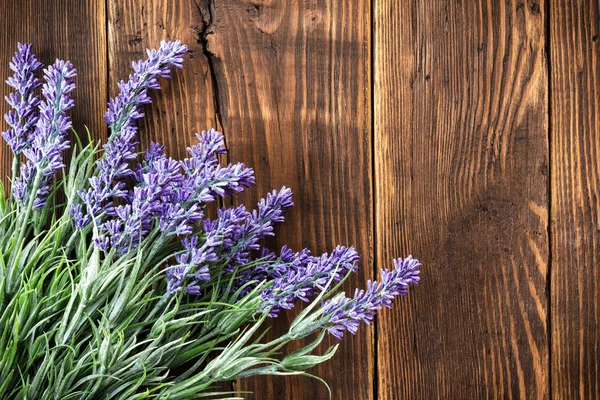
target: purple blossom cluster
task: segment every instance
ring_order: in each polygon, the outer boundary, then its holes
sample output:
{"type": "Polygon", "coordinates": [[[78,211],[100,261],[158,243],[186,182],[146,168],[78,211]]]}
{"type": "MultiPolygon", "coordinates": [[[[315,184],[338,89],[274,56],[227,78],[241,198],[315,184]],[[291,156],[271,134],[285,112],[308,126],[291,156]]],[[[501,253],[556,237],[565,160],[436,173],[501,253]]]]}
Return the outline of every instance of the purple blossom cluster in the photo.
{"type": "MultiPolygon", "coordinates": [[[[130,76],[128,82],[122,81],[118,84],[120,91],[118,96],[110,100],[105,117],[111,132],[108,143],[104,145],[104,153],[97,163],[97,173],[90,181],[90,188],[79,193],[86,210],[80,205],[75,205],[71,211],[77,226],[82,227],[90,223],[93,219],[102,215],[115,216],[117,212],[114,207],[113,199],[133,197],[126,189],[125,179],[134,175],[130,164],[136,157],[136,138],[137,129],[136,121],[143,117],[142,106],[151,102],[148,92],[149,89],[159,89],[158,77],[170,78],[170,67],[182,68],[183,58],[188,48],[179,41],[167,42],[162,41],[159,50],[147,50],[147,59],[132,63],[135,73],[130,76]]],[[[117,233],[112,230],[117,229],[114,223],[105,226],[106,233],[117,233]]],[[[107,243],[102,238],[101,243],[107,243]]],[[[126,211],[122,210],[123,217],[126,211]]]]}
{"type": "MultiPolygon", "coordinates": [[[[202,231],[190,241],[184,238],[184,246],[188,251],[177,259],[178,264],[168,268],[168,289],[170,293],[180,290],[185,284],[185,290],[191,294],[201,294],[198,284],[202,281],[210,281],[209,266],[214,268],[221,267],[224,272],[235,272],[237,267],[250,263],[252,259],[252,252],[260,249],[260,241],[264,236],[273,236],[273,224],[283,221],[283,212],[292,205],[290,189],[283,187],[282,189],[268,194],[267,198],[260,201],[257,209],[249,213],[244,206],[219,209],[215,219],[203,218],[202,223],[202,231]]],[[[238,281],[234,289],[245,283],[256,280],[254,276],[242,275],[242,279],[238,281]]]]}
{"type": "Polygon", "coordinates": [[[230,238],[230,245],[225,248],[226,252],[223,255],[231,261],[226,267],[230,272],[235,264],[244,264],[250,262],[250,251],[261,250],[260,239],[266,236],[274,236],[273,228],[275,223],[280,223],[284,221],[283,215],[285,210],[293,206],[292,197],[292,193],[289,188],[283,187],[279,191],[274,190],[258,203],[258,207],[250,213],[245,213],[243,222],[230,238]]]}
{"type": "MultiPolygon", "coordinates": [[[[192,234],[195,222],[202,219],[207,235],[212,231],[217,231],[228,240],[239,239],[233,232],[238,233],[239,229],[232,226],[246,217],[242,208],[233,213],[228,210],[220,213],[218,224],[203,218],[206,204],[213,201],[218,197],[240,191],[254,183],[253,171],[240,163],[221,167],[216,156],[220,151],[214,144],[223,144],[222,134],[212,130],[198,135],[200,143],[188,150],[191,157],[179,162],[165,156],[163,146],[152,144],[146,153],[143,161],[132,173],[133,186],[131,190],[121,189],[124,193],[121,199],[125,203],[115,207],[111,204],[104,204],[99,226],[100,235],[96,238],[96,244],[104,251],[115,249],[123,253],[137,246],[156,224],[164,234],[172,233],[183,236],[192,234]]],[[[85,218],[80,208],[74,206],[75,218],[85,218]]],[[[90,183],[93,188],[97,181],[95,176],[90,183]]],[[[78,220],[78,225],[83,226],[82,222],[78,220]]]]}
{"type": "Polygon", "coordinates": [[[1,134],[16,155],[20,154],[25,148],[29,147],[31,140],[31,135],[36,125],[38,118],[38,108],[40,99],[34,92],[41,84],[35,73],[43,66],[31,51],[31,44],[23,44],[19,43],[17,51],[10,64],[10,69],[14,72],[13,76],[8,78],[7,84],[17,91],[4,97],[12,109],[5,115],[5,119],[9,126],[8,130],[1,134]]]}
{"type": "Polygon", "coordinates": [[[393,260],[395,267],[392,271],[386,270],[381,271],[382,278],[381,282],[369,282],[366,290],[356,290],[354,298],[340,297],[324,302],[323,311],[328,331],[338,339],[342,338],[344,331],[348,331],[355,335],[361,322],[371,325],[377,310],[383,307],[391,308],[393,298],[399,295],[407,296],[409,284],[418,284],[421,264],[415,259],[410,256],[406,258],[393,260]]]}
{"type": "MultiPolygon", "coordinates": [[[[151,102],[147,90],[160,88],[158,78],[170,78],[170,67],[181,68],[187,47],[178,41],[163,42],[158,50],[147,50],[147,59],[133,63],[134,73],[119,83],[120,93],[109,102],[105,117],[111,132],[87,189],[78,192],[82,203],[73,205],[70,211],[76,226],[82,228],[94,224],[93,243],[109,257],[113,253],[120,255],[138,247],[153,231],[162,238],[177,238],[175,243],[180,249],[166,268],[167,293],[181,292],[196,296],[203,296],[208,289],[221,290],[214,282],[227,281],[226,289],[243,297],[255,289],[261,301],[258,311],[275,318],[283,309],[292,309],[297,301],[307,302],[319,292],[328,291],[350,273],[356,271],[359,258],[353,247],[338,246],[330,253],[315,257],[306,248],[296,253],[285,245],[277,255],[263,247],[263,238],[274,235],[274,225],[284,221],[284,212],[293,205],[291,189],[285,187],[271,192],[251,212],[243,206],[218,209],[216,218],[205,216],[207,204],[244,190],[254,184],[254,171],[241,163],[222,165],[218,157],[226,152],[223,135],[213,129],[197,134],[198,143],[187,149],[189,156],[181,161],[166,156],[164,146],[153,142],[138,158],[136,147],[137,120],[143,117],[142,106],[151,102]]],[[[45,70],[41,101],[34,91],[41,85],[35,74],[42,66],[31,52],[31,45],[20,45],[11,65],[14,75],[6,82],[17,91],[6,98],[12,109],[5,117],[10,129],[2,134],[18,158],[22,152],[28,160],[13,184],[13,196],[20,201],[31,199],[34,208],[43,207],[50,192],[54,173],[64,166],[61,152],[68,147],[67,133],[72,122],[65,112],[74,105],[71,96],[75,71],[71,63],[59,60],[45,70]]],[[[337,296],[323,304],[321,319],[323,325],[334,337],[341,338],[345,330],[355,334],[360,322],[371,323],[377,310],[391,306],[394,297],[407,294],[408,285],[418,283],[420,263],[411,257],[396,260],[393,271],[382,270],[382,282],[369,282],[367,290],[357,290],[353,298],[337,296]]]]}
{"type": "Polygon", "coordinates": [[[309,249],[304,249],[299,252],[295,252],[286,245],[281,248],[279,256],[265,248],[261,248],[261,255],[258,259],[262,262],[254,268],[245,270],[240,279],[242,285],[250,281],[257,282],[281,278],[291,271],[298,271],[302,268],[305,268],[309,263],[318,261],[317,257],[312,256],[309,249]]]}
{"type": "Polygon", "coordinates": [[[272,317],[277,316],[281,309],[291,309],[297,300],[308,302],[316,292],[328,289],[328,284],[331,280],[339,281],[349,273],[356,270],[359,257],[355,249],[351,247],[338,246],[331,254],[324,254],[320,257],[316,258],[308,256],[306,250],[295,254],[299,259],[292,261],[285,272],[279,271],[280,276],[273,279],[272,285],[261,293],[263,308],[272,317]]]}
{"type": "Polygon", "coordinates": [[[183,238],[182,243],[185,251],[175,257],[177,264],[173,266],[167,266],[167,273],[168,284],[167,289],[170,294],[180,290],[185,285],[185,290],[189,293],[195,295],[201,295],[200,282],[210,280],[209,263],[219,261],[216,253],[216,249],[219,244],[219,240],[214,237],[206,239],[202,245],[198,247],[198,236],[193,236],[190,238],[183,238]],[[191,276],[192,280],[186,283],[186,279],[191,276]]]}
{"type": "MultiPolygon", "coordinates": [[[[97,163],[97,174],[90,179],[90,187],[79,193],[83,204],[73,205],[71,212],[77,226],[84,227],[94,220],[100,233],[94,241],[104,251],[115,250],[122,253],[136,247],[156,225],[164,234],[172,233],[182,236],[193,234],[193,225],[204,218],[205,205],[219,197],[241,191],[254,183],[253,170],[240,163],[223,166],[219,163],[218,155],[225,152],[223,135],[213,129],[197,135],[199,143],[188,149],[189,157],[179,162],[165,156],[163,146],[154,143],[146,150],[143,161],[133,169],[132,165],[136,157],[136,121],[143,116],[141,106],[150,102],[147,89],[159,89],[158,78],[169,78],[169,67],[181,67],[187,47],[179,42],[161,42],[159,50],[149,50],[147,60],[133,63],[135,73],[130,76],[128,82],[120,82],[120,94],[109,102],[108,110],[105,117],[111,130],[111,136],[104,148],[104,153],[97,163]],[[115,205],[115,199],[119,199],[119,205],[115,205]]],[[[182,261],[169,270],[171,291],[177,290],[180,275],[187,276],[191,266],[182,261]]]]}
{"type": "Polygon", "coordinates": [[[13,93],[5,99],[13,109],[5,116],[10,128],[2,135],[15,154],[17,163],[19,154],[23,153],[28,161],[21,167],[20,174],[13,183],[13,194],[16,200],[23,202],[30,196],[34,196],[33,208],[43,207],[50,192],[52,180],[56,171],[64,167],[62,151],[69,147],[67,132],[72,126],[70,118],[66,115],[66,111],[73,107],[74,103],[69,94],[75,87],[73,79],[77,73],[70,62],[59,60],[44,70],[44,83],[42,89],[42,101],[33,91],[41,84],[35,73],[43,66],[31,52],[31,44],[19,44],[17,52],[10,65],[15,74],[7,80],[8,84],[16,89],[17,93],[13,93]]]}

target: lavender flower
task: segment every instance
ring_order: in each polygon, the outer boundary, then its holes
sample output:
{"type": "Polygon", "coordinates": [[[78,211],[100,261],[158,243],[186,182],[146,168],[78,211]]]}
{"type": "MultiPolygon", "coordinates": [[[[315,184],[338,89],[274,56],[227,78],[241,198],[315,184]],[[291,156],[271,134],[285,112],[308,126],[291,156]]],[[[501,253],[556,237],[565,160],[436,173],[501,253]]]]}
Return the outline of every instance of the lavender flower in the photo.
{"type": "MultiPolygon", "coordinates": [[[[272,224],[283,220],[282,214],[284,210],[292,205],[290,190],[284,187],[279,191],[274,191],[259,202],[258,209],[250,213],[242,206],[226,209],[219,209],[217,218],[213,220],[207,218],[203,220],[204,240],[202,246],[194,251],[207,257],[210,253],[210,260],[214,259],[229,260],[223,269],[227,272],[234,272],[237,265],[242,265],[250,262],[250,251],[260,249],[258,242],[264,235],[272,235],[272,224]]],[[[294,254],[285,247],[277,263],[270,269],[260,267],[255,270],[246,270],[241,279],[234,285],[233,291],[251,281],[255,281],[267,273],[279,270],[279,275],[275,272],[274,275],[280,276],[292,268],[298,267],[300,263],[311,260],[308,250],[294,254]]],[[[168,292],[175,292],[183,287],[185,279],[193,273],[198,275],[198,270],[178,259],[178,265],[169,268],[168,281],[169,279],[168,292]]],[[[195,274],[193,280],[185,289],[191,294],[200,293],[197,283],[200,279],[195,274]]],[[[199,147],[190,151],[199,161],[207,152],[196,152],[199,147]]],[[[216,149],[210,145],[201,147],[216,149]]],[[[199,241],[194,239],[194,248],[199,241]]],[[[202,162],[208,163],[213,162],[206,159],[202,162]]],[[[148,153],[156,153],[152,149],[148,153]]],[[[192,159],[187,162],[192,163],[192,159]]]]}
{"type": "Polygon", "coordinates": [[[217,261],[222,258],[218,257],[218,249],[231,246],[231,237],[235,235],[235,231],[240,228],[239,223],[248,217],[244,206],[240,206],[236,208],[224,209],[218,210],[218,218],[214,220],[206,219],[203,221],[204,229],[203,241],[199,246],[200,241],[198,237],[193,235],[191,239],[184,238],[182,242],[187,251],[176,258],[178,264],[173,267],[168,267],[167,273],[168,285],[168,293],[178,292],[185,284],[187,292],[193,294],[201,294],[197,282],[210,279],[208,263],[217,261]],[[186,279],[191,277],[193,280],[190,284],[185,283],[186,279]]]}
{"type": "Polygon", "coordinates": [[[255,226],[254,231],[256,235],[263,236],[267,235],[272,236],[273,234],[273,223],[280,223],[284,221],[283,212],[294,205],[292,201],[292,193],[290,189],[284,186],[279,191],[275,190],[268,194],[267,195],[266,199],[261,199],[258,205],[258,209],[253,212],[253,217],[252,222],[255,226]]]}
{"type": "Polygon", "coordinates": [[[67,132],[72,126],[70,118],[66,115],[66,111],[74,106],[74,102],[68,94],[76,88],[72,80],[77,73],[69,61],[57,60],[53,65],[44,70],[45,80],[42,90],[44,99],[40,104],[40,113],[32,137],[30,146],[22,151],[28,159],[27,164],[22,167],[21,176],[15,181],[15,198],[22,201],[31,189],[35,197],[34,208],[39,208],[45,205],[46,198],[50,191],[50,186],[53,176],[57,170],[64,167],[62,156],[62,151],[69,147],[67,132]],[[40,181],[36,184],[34,176],[39,176],[40,181]]]}
{"type": "Polygon", "coordinates": [[[281,309],[291,309],[298,299],[307,302],[315,292],[328,289],[327,284],[331,279],[339,281],[347,274],[356,270],[359,256],[353,247],[338,246],[330,255],[324,254],[316,260],[312,260],[305,266],[296,266],[280,277],[273,280],[272,286],[264,290],[261,294],[263,305],[263,311],[268,312],[269,316],[276,317],[281,309]]]}
{"type": "Polygon", "coordinates": [[[218,197],[227,195],[242,191],[254,183],[254,177],[252,168],[245,168],[242,163],[232,164],[226,167],[219,166],[217,155],[225,152],[223,137],[221,133],[211,129],[197,135],[199,143],[187,149],[190,156],[179,163],[183,171],[183,178],[173,190],[171,196],[165,200],[165,208],[160,218],[161,229],[165,232],[175,231],[179,235],[191,234],[194,223],[201,218],[206,203],[214,201],[218,197]]]}
{"type": "Polygon", "coordinates": [[[146,155],[143,163],[139,165],[135,175],[137,184],[126,198],[128,203],[114,208],[115,217],[103,223],[100,230],[103,235],[97,238],[96,243],[103,250],[108,250],[109,247],[118,249],[122,253],[131,248],[135,248],[141,239],[145,237],[150,230],[154,218],[162,214],[165,207],[165,201],[182,180],[179,163],[164,154],[164,147],[153,143],[146,155]]]}
{"type": "Polygon", "coordinates": [[[261,281],[271,281],[292,272],[295,273],[305,269],[309,263],[318,261],[319,258],[311,256],[310,250],[304,249],[299,252],[294,252],[286,246],[282,246],[280,257],[264,248],[261,249],[261,253],[256,261],[256,265],[250,268],[243,269],[241,273],[236,279],[230,291],[235,292],[243,287],[240,296],[243,297],[255,288],[261,281]]]}
{"type": "Polygon", "coordinates": [[[15,89],[17,93],[13,93],[5,97],[7,102],[13,108],[4,116],[10,128],[1,134],[16,155],[20,154],[23,150],[29,146],[31,139],[30,135],[35,127],[38,118],[37,113],[37,108],[39,104],[39,96],[35,95],[34,90],[41,85],[40,81],[35,75],[36,71],[40,69],[42,65],[31,51],[31,44],[24,44],[18,43],[18,50],[10,63],[10,67],[15,74],[7,79],[7,84],[15,89]]]}
{"type": "Polygon", "coordinates": [[[251,273],[252,279],[257,280],[280,278],[290,271],[297,272],[311,263],[319,262],[319,257],[313,257],[309,249],[304,249],[299,252],[295,252],[285,245],[281,248],[279,257],[272,253],[267,253],[264,248],[261,257],[262,263],[254,269],[246,270],[251,273]]]}
{"type": "Polygon", "coordinates": [[[186,278],[191,275],[193,280],[186,285],[186,291],[191,294],[196,295],[201,295],[199,284],[203,281],[210,281],[210,275],[208,263],[219,261],[214,250],[218,243],[209,238],[205,241],[202,246],[198,246],[198,237],[194,235],[191,239],[183,239],[182,243],[186,251],[176,256],[177,265],[167,268],[168,289],[169,293],[174,293],[182,288],[186,278]]]}
{"type": "Polygon", "coordinates": [[[143,117],[140,106],[151,102],[147,93],[147,89],[160,89],[158,78],[170,78],[170,67],[182,68],[183,58],[188,48],[178,40],[168,42],[162,41],[158,50],[147,50],[147,59],[131,63],[135,72],[127,82],[123,81],[119,82],[120,93],[117,97],[110,100],[105,118],[114,134],[119,134],[124,127],[130,127],[136,130],[135,121],[143,117]]]}
{"type": "Polygon", "coordinates": [[[231,164],[225,167],[220,166],[217,155],[225,153],[224,140],[221,133],[212,129],[197,135],[199,144],[187,149],[191,157],[184,159],[181,163],[182,168],[187,177],[182,186],[188,198],[187,203],[207,202],[213,201],[215,197],[230,195],[242,191],[255,183],[253,169],[245,167],[243,163],[231,164]]]}
{"type": "Polygon", "coordinates": [[[140,107],[151,102],[150,98],[147,93],[148,89],[159,89],[158,77],[170,78],[170,67],[182,68],[183,56],[188,48],[179,41],[168,42],[162,41],[159,50],[147,50],[148,59],[133,62],[134,75],[130,75],[128,82],[120,81],[119,86],[120,92],[118,96],[110,100],[105,117],[111,131],[109,141],[104,147],[105,151],[103,156],[97,161],[98,174],[90,180],[90,188],[79,193],[87,209],[87,216],[82,212],[80,207],[75,207],[71,210],[77,225],[81,227],[86,225],[95,217],[101,214],[114,215],[113,198],[124,198],[128,194],[125,188],[125,183],[117,180],[134,175],[129,166],[130,161],[136,158],[135,151],[136,144],[135,137],[137,130],[136,121],[144,116],[140,107]]]}
{"type": "Polygon", "coordinates": [[[341,296],[325,302],[323,310],[325,324],[329,333],[341,340],[345,330],[355,334],[361,321],[370,325],[373,320],[376,311],[384,307],[390,308],[394,297],[399,295],[407,296],[409,284],[418,284],[419,279],[418,275],[421,264],[410,256],[406,258],[394,260],[395,267],[393,271],[385,270],[381,271],[382,278],[381,282],[369,281],[367,290],[356,290],[354,298],[348,298],[341,296]]]}
{"type": "Polygon", "coordinates": [[[231,237],[231,242],[230,246],[224,247],[223,257],[230,260],[227,270],[232,271],[236,265],[247,264],[250,260],[250,252],[254,250],[260,250],[259,242],[262,237],[274,235],[273,230],[274,223],[279,223],[284,221],[283,215],[285,210],[293,206],[291,190],[283,186],[279,191],[275,190],[267,195],[266,199],[261,199],[258,205],[258,209],[254,210],[251,214],[248,213],[242,225],[235,231],[235,235],[231,237]]]}
{"type": "Polygon", "coordinates": [[[211,129],[196,135],[199,141],[198,144],[188,148],[188,152],[192,157],[184,161],[184,168],[188,171],[198,170],[209,166],[218,164],[218,160],[216,157],[220,154],[225,154],[227,151],[224,145],[224,138],[222,134],[214,129],[211,129]]]}
{"type": "Polygon", "coordinates": [[[14,198],[18,201],[23,202],[28,192],[29,184],[33,181],[36,171],[35,166],[29,162],[21,166],[21,175],[14,180],[12,189],[14,198]]]}

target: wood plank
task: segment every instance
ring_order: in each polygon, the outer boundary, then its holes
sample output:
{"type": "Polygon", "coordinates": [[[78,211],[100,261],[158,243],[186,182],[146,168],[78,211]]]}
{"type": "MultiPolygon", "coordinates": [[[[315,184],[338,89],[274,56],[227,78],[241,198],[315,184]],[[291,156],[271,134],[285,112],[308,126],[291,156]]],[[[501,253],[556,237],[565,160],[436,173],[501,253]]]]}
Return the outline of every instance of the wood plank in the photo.
{"type": "Polygon", "coordinates": [[[390,257],[412,253],[423,261],[422,285],[391,311],[382,313],[379,320],[378,339],[379,399],[486,398],[549,398],[547,317],[548,303],[546,288],[548,269],[548,143],[547,68],[544,49],[544,3],[539,1],[516,2],[510,1],[376,0],[374,14],[374,76],[376,261],[379,266],[389,265],[390,257]]]}
{"type": "Polygon", "coordinates": [[[600,348],[599,313],[600,233],[598,229],[600,217],[600,109],[598,102],[600,95],[599,31],[600,27],[600,7],[597,1],[580,1],[552,0],[550,4],[551,125],[552,245],[551,310],[552,324],[552,393],[556,399],[597,398],[600,391],[600,348]]]}
{"type": "MultiPolygon", "coordinates": [[[[239,199],[251,205],[270,190],[286,185],[294,190],[296,207],[289,213],[287,222],[277,229],[277,240],[270,243],[276,248],[286,243],[297,249],[308,247],[319,253],[330,250],[338,243],[357,246],[364,258],[363,269],[348,282],[347,289],[365,285],[371,269],[372,230],[370,79],[370,1],[351,2],[334,0],[297,2],[298,1],[232,2],[217,1],[202,4],[201,8],[211,21],[206,37],[206,51],[210,58],[217,87],[219,111],[232,160],[245,162],[256,169],[257,187],[239,199]]],[[[330,385],[335,399],[373,399],[373,329],[363,328],[356,337],[345,338],[334,360],[309,372],[323,377],[330,385]]],[[[259,378],[240,381],[239,390],[253,390],[255,399],[327,399],[328,394],[323,384],[305,377],[259,378]]],[[[281,333],[295,313],[287,313],[273,330],[281,333]]],[[[333,345],[337,340],[328,337],[326,345],[333,345]]]]}
{"type": "MultiPolygon", "coordinates": [[[[73,120],[75,130],[85,139],[86,135],[84,125],[88,127],[95,139],[106,138],[107,131],[103,118],[107,100],[106,39],[106,18],[104,2],[90,0],[44,1],[23,0],[11,3],[9,7],[3,7],[0,22],[0,65],[0,80],[3,94],[8,94],[11,88],[4,84],[11,72],[7,66],[16,51],[18,42],[33,44],[33,51],[44,65],[50,64],[57,58],[71,60],[77,70],[76,88],[73,94],[76,106],[69,112],[73,120]]],[[[0,177],[6,184],[11,174],[12,153],[4,141],[0,140],[0,177]]],[[[6,102],[0,101],[0,114],[4,115],[9,107],[6,102]]],[[[2,120],[2,130],[7,129],[6,124],[2,120]]]]}
{"type": "Polygon", "coordinates": [[[216,126],[216,118],[213,88],[208,62],[199,40],[206,23],[193,0],[174,2],[159,0],[130,0],[124,1],[108,0],[108,19],[110,96],[118,94],[117,83],[121,80],[126,80],[132,71],[131,62],[146,58],[146,48],[159,48],[161,40],[180,40],[188,46],[190,50],[184,59],[184,68],[180,71],[175,71],[170,80],[160,80],[162,90],[149,92],[153,103],[144,109],[146,115],[139,123],[141,148],[146,148],[151,140],[165,145],[168,154],[179,159],[187,156],[186,148],[196,143],[195,133],[216,126]]]}

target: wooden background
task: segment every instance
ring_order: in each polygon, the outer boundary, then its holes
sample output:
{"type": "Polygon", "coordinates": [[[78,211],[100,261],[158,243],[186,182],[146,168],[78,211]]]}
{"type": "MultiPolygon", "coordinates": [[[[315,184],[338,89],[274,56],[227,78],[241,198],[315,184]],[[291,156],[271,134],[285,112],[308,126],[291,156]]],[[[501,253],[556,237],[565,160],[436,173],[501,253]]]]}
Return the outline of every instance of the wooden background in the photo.
{"type": "MultiPolygon", "coordinates": [[[[277,243],[326,251],[338,243],[356,245],[363,256],[363,268],[347,285],[348,290],[365,283],[380,267],[389,267],[393,257],[414,254],[423,262],[422,284],[391,311],[381,312],[373,328],[362,328],[356,337],[346,337],[335,360],[312,371],[330,382],[335,399],[367,399],[600,398],[600,290],[597,277],[600,266],[600,68],[600,7],[596,0],[128,0],[3,1],[0,19],[0,80],[5,81],[17,41],[29,41],[46,64],[58,56],[70,59],[78,69],[77,105],[72,114],[78,131],[86,124],[97,139],[106,138],[107,128],[102,118],[108,97],[115,94],[117,81],[128,77],[131,60],[142,58],[145,47],[156,47],[161,39],[180,39],[191,47],[184,66],[154,99],[140,133],[143,145],[153,139],[163,142],[173,156],[182,156],[196,132],[213,126],[225,132],[231,159],[254,166],[259,184],[237,201],[254,201],[268,190],[288,184],[295,192],[297,206],[279,231],[277,243]]],[[[294,377],[237,381],[234,389],[254,391],[253,399],[327,399],[327,391],[315,380],[294,377]]],[[[0,172],[6,177],[11,158],[4,143],[0,151],[0,172]]]]}

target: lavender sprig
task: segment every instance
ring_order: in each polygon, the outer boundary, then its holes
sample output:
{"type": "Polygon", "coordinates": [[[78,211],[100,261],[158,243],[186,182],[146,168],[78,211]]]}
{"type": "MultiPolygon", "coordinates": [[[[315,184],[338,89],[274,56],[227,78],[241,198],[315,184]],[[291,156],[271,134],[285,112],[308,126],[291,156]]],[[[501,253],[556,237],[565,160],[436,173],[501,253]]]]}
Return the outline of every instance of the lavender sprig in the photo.
{"type": "Polygon", "coordinates": [[[224,168],[220,165],[217,156],[225,152],[224,139],[221,133],[212,129],[196,136],[200,143],[187,149],[191,157],[181,160],[181,165],[186,177],[181,188],[184,195],[181,200],[187,204],[212,202],[217,197],[227,196],[242,191],[255,183],[253,168],[246,168],[243,163],[230,164],[224,168]]]}
{"type": "Polygon", "coordinates": [[[15,199],[22,202],[31,195],[33,200],[33,208],[39,208],[45,205],[46,198],[49,193],[52,179],[57,170],[64,167],[62,152],[69,147],[67,132],[72,126],[71,119],[66,115],[66,111],[73,107],[74,102],[69,93],[75,89],[73,79],[77,73],[70,62],[57,59],[54,64],[44,70],[45,80],[42,90],[43,98],[39,107],[40,111],[30,145],[22,151],[29,161],[21,168],[21,176],[16,179],[14,186],[15,199]]]}
{"type": "Polygon", "coordinates": [[[18,43],[18,50],[9,65],[14,74],[5,82],[12,87],[17,91],[4,97],[12,109],[5,115],[5,119],[9,126],[8,130],[1,134],[11,148],[15,155],[19,155],[22,151],[30,145],[32,138],[30,136],[36,124],[38,117],[37,112],[37,108],[39,104],[39,97],[34,92],[41,84],[35,74],[42,66],[35,55],[31,52],[32,45],[18,43]]]}
{"type": "MultiPolygon", "coordinates": [[[[243,265],[251,262],[250,252],[260,248],[259,240],[266,235],[273,235],[273,223],[283,221],[283,213],[285,209],[294,205],[291,200],[292,192],[284,186],[279,192],[275,190],[259,202],[258,208],[250,214],[243,205],[235,208],[219,209],[217,218],[213,220],[207,218],[203,220],[203,240],[198,248],[199,240],[197,236],[192,237],[192,243],[188,239],[184,239],[185,246],[188,251],[184,262],[181,257],[177,259],[178,265],[168,267],[168,293],[174,293],[186,285],[186,291],[191,294],[202,294],[198,283],[209,279],[201,279],[198,275],[209,271],[209,263],[219,260],[228,260],[223,271],[228,272],[234,272],[237,266],[243,265]],[[186,279],[191,279],[190,283],[186,284],[186,279]],[[187,258],[195,261],[188,263],[187,258]]],[[[268,270],[264,267],[269,263],[266,259],[262,258],[256,269],[248,269],[232,287],[234,291],[250,282],[257,282],[262,275],[268,270]]],[[[275,265],[272,269],[295,268],[299,268],[299,261],[294,259],[293,253],[285,248],[281,250],[283,255],[278,259],[279,265],[275,265]]],[[[298,259],[305,263],[313,259],[308,256],[308,251],[294,254],[298,259]]],[[[241,295],[245,295],[253,286],[249,285],[241,295]]]]}
{"type": "Polygon", "coordinates": [[[167,267],[167,274],[168,284],[167,289],[169,293],[174,293],[178,291],[182,288],[187,277],[191,275],[193,280],[187,284],[185,289],[189,294],[198,295],[202,295],[199,285],[200,281],[210,281],[210,273],[208,263],[219,261],[214,249],[221,243],[213,237],[208,238],[204,242],[202,246],[198,246],[198,236],[193,237],[181,240],[186,251],[176,256],[177,264],[171,267],[167,267]]]}
{"type": "Polygon", "coordinates": [[[369,281],[367,290],[361,290],[357,289],[353,298],[342,296],[326,301],[323,306],[323,310],[325,325],[330,334],[339,339],[343,337],[344,330],[355,334],[361,322],[371,325],[377,310],[383,307],[391,308],[393,298],[399,295],[407,296],[409,284],[418,284],[421,263],[410,256],[406,258],[393,260],[395,267],[392,271],[386,270],[381,271],[382,278],[381,282],[369,281]]]}
{"type": "Polygon", "coordinates": [[[279,191],[275,190],[267,194],[267,197],[260,200],[258,204],[258,208],[246,214],[242,224],[233,233],[227,246],[223,246],[221,256],[230,261],[226,267],[226,271],[230,272],[234,270],[236,265],[242,265],[251,262],[250,252],[255,251],[260,249],[260,240],[265,237],[274,235],[273,229],[275,223],[280,223],[284,221],[283,215],[286,210],[293,206],[291,190],[284,186],[279,191]]]}
{"type": "Polygon", "coordinates": [[[159,218],[160,228],[165,232],[174,232],[180,235],[187,235],[192,233],[192,225],[203,217],[203,211],[206,203],[214,201],[219,194],[230,193],[243,190],[254,182],[253,169],[244,168],[242,163],[224,168],[220,167],[217,155],[226,152],[222,134],[212,129],[196,135],[199,143],[187,149],[191,157],[182,160],[180,164],[183,174],[183,178],[165,201],[165,208],[159,218]]]}
{"type": "Polygon", "coordinates": [[[306,266],[295,266],[289,269],[287,273],[273,281],[272,286],[262,291],[261,295],[263,311],[268,313],[270,317],[277,317],[281,309],[291,309],[297,300],[308,302],[315,293],[327,289],[326,285],[332,279],[339,281],[347,274],[356,270],[359,257],[355,249],[351,247],[338,246],[330,255],[326,254],[315,260],[310,260],[306,266]]]}
{"type": "Polygon", "coordinates": [[[168,289],[169,294],[179,291],[185,284],[187,293],[200,295],[200,290],[197,286],[199,281],[204,281],[199,275],[205,276],[209,271],[209,263],[222,259],[217,253],[219,249],[231,247],[232,238],[240,228],[239,223],[247,218],[248,213],[243,205],[235,208],[225,209],[218,210],[218,216],[215,220],[203,219],[203,241],[199,240],[198,236],[194,236],[190,239],[183,239],[182,243],[187,250],[185,258],[176,258],[178,264],[167,269],[168,289]],[[187,278],[192,279],[191,283],[186,283],[187,278]]]}
{"type": "Polygon", "coordinates": [[[118,135],[124,127],[130,127],[136,130],[135,121],[143,117],[140,106],[152,102],[147,93],[147,89],[161,89],[157,78],[170,78],[170,68],[175,67],[181,69],[184,55],[189,49],[178,40],[175,41],[162,41],[158,50],[147,50],[147,59],[132,63],[135,74],[130,75],[128,82],[123,81],[119,83],[120,94],[109,101],[108,109],[105,116],[113,135],[118,135]]]}
{"type": "Polygon", "coordinates": [[[159,89],[158,77],[170,78],[170,67],[182,68],[183,58],[187,47],[177,40],[170,42],[162,41],[159,50],[147,50],[147,59],[132,63],[135,73],[130,76],[128,82],[122,81],[118,84],[120,91],[118,96],[110,100],[105,117],[111,131],[109,141],[104,147],[105,151],[102,157],[97,162],[98,173],[90,182],[90,188],[79,193],[87,209],[85,214],[80,206],[74,206],[71,211],[76,220],[76,224],[81,227],[85,226],[94,218],[101,214],[114,215],[113,198],[123,198],[128,194],[125,188],[125,183],[117,180],[130,176],[134,174],[129,165],[130,161],[136,158],[135,149],[137,144],[135,137],[137,130],[136,121],[144,116],[140,106],[152,102],[148,94],[148,89],[159,89]]]}

